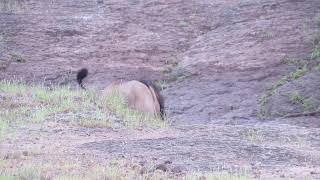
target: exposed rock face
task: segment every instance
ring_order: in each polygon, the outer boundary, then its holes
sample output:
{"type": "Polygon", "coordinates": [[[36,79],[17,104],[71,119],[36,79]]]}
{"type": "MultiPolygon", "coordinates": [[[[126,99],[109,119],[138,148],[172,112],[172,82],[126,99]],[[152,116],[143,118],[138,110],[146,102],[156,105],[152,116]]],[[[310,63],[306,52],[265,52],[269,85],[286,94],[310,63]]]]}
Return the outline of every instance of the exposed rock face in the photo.
{"type": "Polygon", "coordinates": [[[274,95],[270,97],[269,103],[267,104],[266,108],[268,115],[273,116],[284,116],[297,114],[304,113],[308,113],[316,111],[320,105],[320,72],[314,72],[316,73],[311,73],[300,78],[279,88],[275,91],[274,95]]]}
{"type": "Polygon", "coordinates": [[[219,2],[223,7],[214,10],[215,21],[216,25],[208,32],[193,39],[190,48],[181,55],[182,62],[178,65],[180,69],[193,69],[198,66],[200,69],[209,67],[215,70],[225,69],[230,70],[238,69],[243,70],[254,68],[264,68],[279,64],[281,59],[286,56],[289,56],[301,58],[305,57],[307,52],[310,52],[312,46],[315,23],[312,20],[316,13],[320,3],[316,1],[293,1],[289,0],[277,1],[252,1],[234,1],[231,3],[225,3],[219,2]]]}
{"type": "Polygon", "coordinates": [[[237,119],[246,119],[257,116],[259,107],[258,100],[266,87],[288,70],[285,66],[280,65],[281,60],[284,56],[299,58],[308,57],[313,47],[313,41],[315,33],[315,18],[319,12],[320,0],[260,0],[231,1],[223,0],[213,1],[203,0],[199,1],[185,0],[136,1],[120,0],[69,0],[41,1],[29,0],[22,3],[20,8],[11,10],[3,9],[0,15],[0,31],[2,39],[0,46],[0,58],[3,65],[0,79],[11,79],[15,77],[30,81],[45,81],[49,83],[74,83],[75,71],[84,66],[89,67],[90,75],[86,83],[102,88],[112,80],[120,78],[129,79],[165,79],[167,75],[161,72],[176,65],[172,73],[177,76],[184,74],[198,74],[198,75],[173,84],[164,92],[167,102],[167,106],[172,118],[176,119],[177,123],[194,122],[218,122],[218,118],[237,119]],[[25,59],[25,63],[10,61],[12,54],[18,54],[25,59]]]}

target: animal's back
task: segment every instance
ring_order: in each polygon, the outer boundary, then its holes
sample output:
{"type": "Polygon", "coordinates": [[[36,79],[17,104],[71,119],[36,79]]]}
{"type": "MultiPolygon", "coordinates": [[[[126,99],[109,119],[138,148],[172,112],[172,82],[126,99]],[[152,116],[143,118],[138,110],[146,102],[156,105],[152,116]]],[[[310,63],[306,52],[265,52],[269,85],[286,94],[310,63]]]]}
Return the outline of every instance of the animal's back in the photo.
{"type": "Polygon", "coordinates": [[[158,101],[154,93],[149,87],[142,83],[138,81],[134,80],[130,81],[124,82],[114,82],[108,86],[105,90],[106,95],[107,94],[115,90],[119,92],[125,99],[129,107],[149,114],[155,117],[159,117],[160,115],[160,106],[158,101]]]}

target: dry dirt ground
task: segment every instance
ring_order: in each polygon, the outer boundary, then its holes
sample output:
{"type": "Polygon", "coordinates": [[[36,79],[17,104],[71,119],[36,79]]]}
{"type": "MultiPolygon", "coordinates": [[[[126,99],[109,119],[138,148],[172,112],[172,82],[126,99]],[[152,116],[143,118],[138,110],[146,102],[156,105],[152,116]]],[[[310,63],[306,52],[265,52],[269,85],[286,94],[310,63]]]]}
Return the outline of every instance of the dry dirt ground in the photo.
{"type": "Polygon", "coordinates": [[[308,59],[313,48],[316,30],[315,18],[320,12],[320,1],[316,0],[219,0],[215,1],[203,0],[162,0],[158,1],[120,0],[50,0],[40,1],[26,0],[11,8],[2,7],[0,15],[0,58],[1,62],[0,79],[21,79],[28,82],[51,84],[66,84],[76,87],[75,72],[82,67],[89,67],[90,75],[85,82],[89,88],[101,89],[115,79],[132,79],[167,80],[166,87],[162,92],[166,100],[166,111],[173,125],[169,128],[158,130],[147,129],[125,130],[114,130],[106,128],[90,128],[72,127],[57,123],[49,122],[39,125],[33,125],[12,127],[15,135],[1,141],[1,152],[9,153],[30,151],[40,149],[39,155],[22,158],[20,165],[27,161],[44,162],[53,162],[65,157],[91,163],[97,163],[118,158],[133,159],[138,162],[153,161],[158,165],[167,161],[173,162],[167,167],[175,173],[190,171],[204,171],[248,168],[253,178],[266,177],[273,179],[320,179],[320,116],[289,118],[259,118],[260,110],[259,99],[272,84],[292,69],[280,61],[285,57],[308,59]]]}

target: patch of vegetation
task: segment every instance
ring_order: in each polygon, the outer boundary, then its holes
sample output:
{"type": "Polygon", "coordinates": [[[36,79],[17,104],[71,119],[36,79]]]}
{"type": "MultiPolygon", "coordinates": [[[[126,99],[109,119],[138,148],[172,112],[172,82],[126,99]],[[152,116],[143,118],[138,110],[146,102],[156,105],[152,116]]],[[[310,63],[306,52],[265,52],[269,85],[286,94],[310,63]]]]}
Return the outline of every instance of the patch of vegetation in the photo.
{"type": "Polygon", "coordinates": [[[146,163],[144,166],[133,162],[129,162],[125,160],[115,160],[105,164],[93,164],[89,167],[83,167],[79,162],[79,164],[68,162],[53,163],[49,162],[41,165],[36,165],[31,163],[25,164],[20,167],[16,166],[15,168],[10,167],[10,159],[2,159],[8,163],[1,163],[0,166],[3,171],[0,170],[0,178],[11,179],[9,178],[16,179],[69,179],[119,179],[140,179],[144,180],[151,179],[181,179],[185,180],[204,179],[231,180],[243,180],[252,179],[251,175],[246,169],[232,170],[228,171],[226,170],[207,172],[189,172],[181,174],[176,174],[166,171],[159,170],[155,164],[151,163],[146,163]],[[87,171],[82,171],[85,168],[87,171]]]}
{"type": "Polygon", "coordinates": [[[259,101],[260,107],[260,112],[259,117],[262,119],[264,119],[268,117],[267,107],[268,101],[269,103],[270,98],[276,91],[276,89],[284,85],[290,80],[290,76],[284,76],[279,80],[269,89],[266,92],[260,99],[259,101]]]}
{"type": "Polygon", "coordinates": [[[291,102],[294,104],[301,104],[303,106],[303,110],[304,112],[308,112],[312,111],[316,109],[316,106],[312,100],[304,97],[297,91],[294,91],[289,97],[291,102]]]}
{"type": "Polygon", "coordinates": [[[206,179],[219,180],[247,180],[252,179],[252,177],[245,173],[244,175],[231,173],[226,171],[221,171],[223,172],[209,173],[199,173],[187,174],[184,180],[206,179]]]}
{"type": "MultiPolygon", "coordinates": [[[[259,115],[261,119],[264,119],[268,117],[267,108],[266,106],[269,101],[271,96],[275,94],[276,90],[280,87],[291,81],[302,77],[308,73],[309,72],[308,65],[305,63],[301,63],[304,65],[299,67],[298,68],[291,72],[287,75],[284,76],[280,79],[266,91],[266,93],[261,97],[259,101],[260,107],[260,115],[259,115]]],[[[287,59],[283,61],[285,62],[294,65],[301,65],[299,61],[295,61],[287,59]]]]}
{"type": "Polygon", "coordinates": [[[266,118],[267,116],[268,115],[266,106],[269,100],[269,99],[271,96],[272,91],[269,91],[265,94],[259,99],[260,109],[259,117],[262,119],[266,118]]]}
{"type": "Polygon", "coordinates": [[[320,65],[319,63],[316,67],[316,69],[319,73],[320,71],[320,65]]]}
{"type": "Polygon", "coordinates": [[[179,20],[178,26],[184,28],[184,27],[188,27],[189,25],[190,24],[186,21],[182,20],[180,22],[179,20]]]}
{"type": "Polygon", "coordinates": [[[271,32],[263,32],[261,36],[262,41],[269,40],[273,38],[274,36],[275,35],[271,32]]]}
{"type": "Polygon", "coordinates": [[[306,61],[301,59],[292,58],[285,56],[281,61],[283,64],[296,66],[297,67],[303,67],[306,63],[306,61]]]}
{"type": "Polygon", "coordinates": [[[165,64],[170,65],[173,67],[176,67],[177,66],[179,62],[176,56],[172,56],[167,59],[166,60],[165,64]]]}
{"type": "Polygon", "coordinates": [[[8,124],[7,123],[3,118],[4,117],[0,117],[0,142],[1,140],[4,136],[5,136],[7,128],[8,128],[8,124]]]}
{"type": "Polygon", "coordinates": [[[178,58],[174,55],[173,55],[169,57],[165,60],[165,64],[168,65],[162,72],[165,74],[167,74],[171,73],[174,67],[178,66],[179,60],[178,62],[178,58]]]}
{"type": "Polygon", "coordinates": [[[154,127],[165,127],[166,123],[162,120],[157,119],[153,119],[144,114],[142,114],[127,107],[123,100],[119,97],[115,96],[106,99],[98,97],[97,93],[90,91],[75,91],[66,86],[49,88],[39,85],[28,85],[22,82],[4,81],[0,81],[0,96],[1,100],[0,107],[0,136],[4,134],[7,127],[12,124],[29,123],[42,123],[48,120],[63,122],[74,125],[89,127],[106,127],[115,128],[117,123],[121,126],[133,128],[143,125],[154,127]],[[114,117],[111,112],[107,109],[107,105],[115,109],[116,113],[125,118],[124,122],[118,122],[110,117],[114,117]]]}
{"type": "Polygon", "coordinates": [[[172,72],[172,68],[171,67],[167,67],[169,68],[166,68],[162,71],[164,74],[168,74],[172,72]]]}
{"type": "Polygon", "coordinates": [[[256,129],[246,129],[242,131],[241,130],[240,135],[243,137],[249,142],[253,144],[258,144],[262,142],[263,141],[263,137],[261,133],[256,129]]]}
{"type": "Polygon", "coordinates": [[[304,99],[300,94],[298,91],[294,91],[291,95],[290,97],[290,101],[295,104],[297,104],[302,103],[304,99]]]}
{"type": "Polygon", "coordinates": [[[299,68],[294,71],[290,73],[290,77],[293,79],[297,79],[303,76],[308,73],[308,69],[307,65],[305,65],[301,68],[299,68]]]}
{"type": "Polygon", "coordinates": [[[165,80],[156,80],[155,83],[156,86],[160,88],[161,91],[167,88],[168,86],[168,82],[165,80]]]}
{"type": "MultiPolygon", "coordinates": [[[[314,46],[315,46],[311,54],[311,61],[297,59],[286,57],[282,59],[282,63],[289,65],[293,65],[297,67],[296,70],[295,70],[284,76],[278,81],[269,89],[266,92],[261,98],[260,101],[260,111],[261,115],[259,115],[263,118],[267,117],[267,108],[266,106],[271,96],[275,93],[278,88],[293,80],[300,78],[311,72],[318,71],[320,71],[320,64],[318,61],[314,61],[314,60],[318,60],[320,57],[320,44],[319,37],[320,39],[320,34],[318,34],[318,36],[314,42],[315,42],[314,46]]],[[[316,109],[316,106],[313,101],[302,96],[296,91],[292,92],[294,93],[288,95],[288,96],[290,100],[293,104],[301,104],[304,112],[308,112],[312,111],[316,109]]],[[[318,16],[314,19],[316,20],[316,24],[318,28],[318,32],[320,32],[320,16],[318,16]]]]}
{"type": "Polygon", "coordinates": [[[25,63],[26,61],[26,59],[21,55],[23,54],[18,53],[15,53],[11,54],[11,61],[16,62],[25,63]]]}
{"type": "Polygon", "coordinates": [[[41,169],[41,167],[39,167],[32,165],[25,165],[21,167],[17,170],[17,172],[19,179],[49,179],[45,173],[41,169]]]}
{"type": "Polygon", "coordinates": [[[315,110],[316,110],[316,106],[314,102],[310,99],[304,99],[303,104],[304,113],[305,112],[309,112],[315,110]]]}
{"type": "Polygon", "coordinates": [[[189,77],[185,75],[178,75],[180,76],[176,76],[175,79],[177,81],[181,81],[186,79],[187,78],[189,77]]]}
{"type": "Polygon", "coordinates": [[[289,77],[288,76],[284,76],[279,80],[278,80],[272,88],[274,90],[279,87],[283,86],[285,84],[289,81],[289,77]]]}
{"type": "Polygon", "coordinates": [[[311,57],[313,59],[319,59],[320,57],[320,49],[319,45],[315,47],[312,52],[311,57]]]}
{"type": "Polygon", "coordinates": [[[320,16],[317,16],[315,19],[317,27],[320,29],[320,16]]]}

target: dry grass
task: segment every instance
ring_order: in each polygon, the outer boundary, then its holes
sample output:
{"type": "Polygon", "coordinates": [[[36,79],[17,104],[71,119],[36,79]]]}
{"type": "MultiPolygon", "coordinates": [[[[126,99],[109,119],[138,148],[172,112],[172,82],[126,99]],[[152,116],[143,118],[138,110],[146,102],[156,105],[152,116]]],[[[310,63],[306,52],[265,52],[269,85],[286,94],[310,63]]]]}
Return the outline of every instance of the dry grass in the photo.
{"type": "Polygon", "coordinates": [[[68,161],[57,163],[50,162],[25,163],[20,166],[9,167],[18,159],[12,158],[5,159],[2,155],[0,159],[0,179],[55,179],[60,180],[83,179],[117,179],[126,180],[137,179],[141,180],[164,179],[200,180],[201,179],[228,180],[244,180],[251,179],[247,171],[235,172],[222,171],[212,172],[200,172],[174,173],[170,171],[165,172],[156,168],[155,164],[151,163],[141,165],[137,163],[123,159],[112,160],[105,164],[84,164],[80,161],[76,162],[77,161],[69,162],[68,161]]]}
{"type": "Polygon", "coordinates": [[[247,129],[242,130],[240,133],[241,136],[250,143],[253,144],[259,144],[263,143],[264,139],[263,135],[261,133],[258,129],[251,128],[247,128],[247,129]]]}

